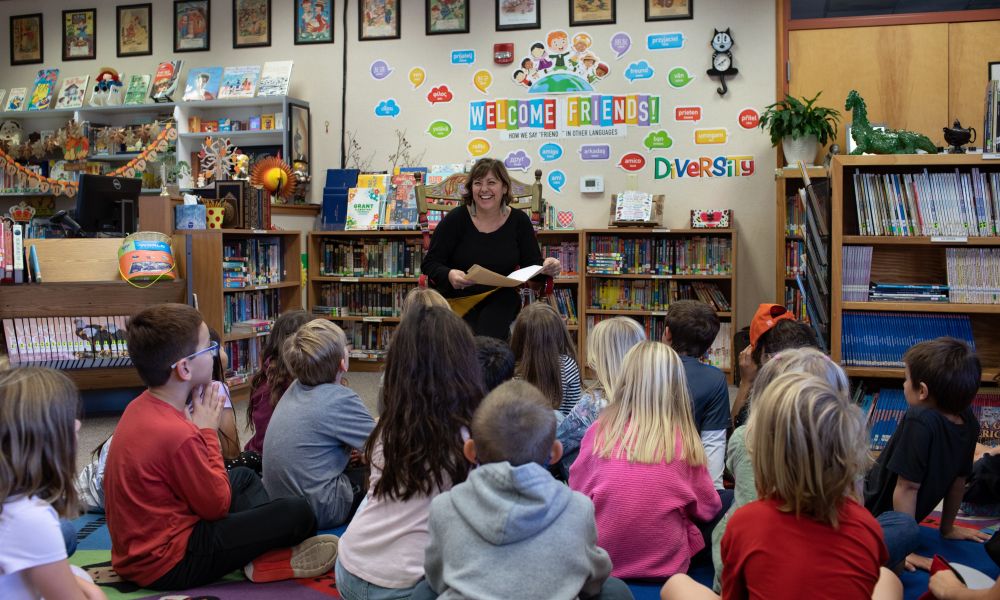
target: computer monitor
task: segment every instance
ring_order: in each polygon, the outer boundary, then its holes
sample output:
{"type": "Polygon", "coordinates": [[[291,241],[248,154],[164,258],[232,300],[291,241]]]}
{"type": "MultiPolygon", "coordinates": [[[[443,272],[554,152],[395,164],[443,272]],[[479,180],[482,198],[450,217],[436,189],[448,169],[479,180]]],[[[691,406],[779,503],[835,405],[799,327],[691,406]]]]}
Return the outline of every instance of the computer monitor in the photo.
{"type": "Polygon", "coordinates": [[[112,237],[122,237],[136,232],[138,217],[138,203],[141,187],[141,180],[137,178],[117,177],[84,174],[80,176],[76,207],[76,220],[80,225],[82,234],[100,235],[112,237]]]}

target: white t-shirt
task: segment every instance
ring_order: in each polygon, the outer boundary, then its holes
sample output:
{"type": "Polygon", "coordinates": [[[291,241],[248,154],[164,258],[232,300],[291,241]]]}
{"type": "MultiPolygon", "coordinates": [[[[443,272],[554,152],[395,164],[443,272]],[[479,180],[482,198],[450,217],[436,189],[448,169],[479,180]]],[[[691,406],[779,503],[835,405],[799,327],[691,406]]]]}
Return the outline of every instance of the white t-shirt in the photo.
{"type": "Polygon", "coordinates": [[[27,569],[53,563],[68,558],[56,511],[48,504],[34,497],[20,497],[5,501],[0,518],[0,598],[7,600],[37,600],[41,595],[29,587],[25,575],[27,569]]]}

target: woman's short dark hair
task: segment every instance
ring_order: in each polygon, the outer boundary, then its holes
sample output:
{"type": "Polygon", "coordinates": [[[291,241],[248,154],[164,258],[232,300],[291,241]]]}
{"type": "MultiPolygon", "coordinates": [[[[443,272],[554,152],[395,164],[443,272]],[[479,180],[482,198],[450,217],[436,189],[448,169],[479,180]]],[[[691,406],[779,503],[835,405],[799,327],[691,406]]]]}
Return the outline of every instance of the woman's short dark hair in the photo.
{"type": "Polygon", "coordinates": [[[510,205],[513,200],[511,180],[505,166],[502,161],[490,158],[482,158],[476,162],[469,174],[462,192],[463,205],[468,206],[473,205],[472,186],[473,182],[492,174],[499,179],[506,189],[501,200],[504,206],[510,205]]]}

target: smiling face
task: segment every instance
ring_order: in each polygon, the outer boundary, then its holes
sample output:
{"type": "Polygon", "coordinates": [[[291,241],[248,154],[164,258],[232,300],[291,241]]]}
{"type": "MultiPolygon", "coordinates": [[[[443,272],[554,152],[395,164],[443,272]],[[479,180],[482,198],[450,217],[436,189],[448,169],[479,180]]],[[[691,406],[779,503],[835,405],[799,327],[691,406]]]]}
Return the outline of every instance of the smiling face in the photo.
{"type": "Polygon", "coordinates": [[[483,177],[476,179],[472,181],[472,196],[477,211],[484,211],[488,213],[499,212],[503,199],[507,192],[507,188],[497,174],[492,171],[488,171],[483,177]]]}

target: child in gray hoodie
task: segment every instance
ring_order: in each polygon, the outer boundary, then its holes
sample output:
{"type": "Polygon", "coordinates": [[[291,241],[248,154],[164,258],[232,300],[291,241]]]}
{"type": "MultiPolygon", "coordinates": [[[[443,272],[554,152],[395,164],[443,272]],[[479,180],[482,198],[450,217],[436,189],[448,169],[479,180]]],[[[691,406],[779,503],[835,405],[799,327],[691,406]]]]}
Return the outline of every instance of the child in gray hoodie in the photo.
{"type": "Polygon", "coordinates": [[[521,380],[511,380],[499,386],[484,399],[472,418],[471,438],[465,442],[464,453],[468,461],[479,464],[465,481],[432,500],[429,524],[430,542],[425,552],[425,578],[414,591],[412,598],[536,598],[549,600],[585,598],[632,599],[629,589],[622,581],[609,577],[612,565],[607,553],[596,545],[596,528],[592,501],[552,478],[545,466],[558,461],[563,450],[555,437],[556,419],[544,395],[534,386],[521,380]]]}

